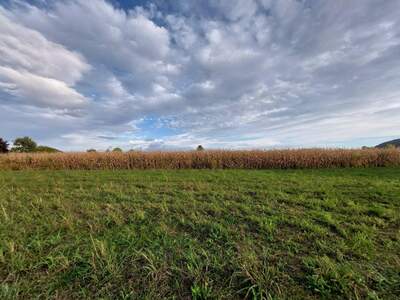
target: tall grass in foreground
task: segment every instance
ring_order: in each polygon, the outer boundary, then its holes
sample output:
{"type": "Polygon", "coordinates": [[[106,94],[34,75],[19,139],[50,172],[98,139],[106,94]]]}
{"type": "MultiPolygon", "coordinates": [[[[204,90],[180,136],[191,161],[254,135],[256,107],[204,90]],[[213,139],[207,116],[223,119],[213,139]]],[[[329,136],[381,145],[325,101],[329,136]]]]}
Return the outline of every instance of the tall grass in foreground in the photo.
{"type": "Polygon", "coordinates": [[[400,151],[395,149],[378,149],[356,150],[334,149],[300,149],[294,150],[246,151],[209,151],[153,152],[101,153],[42,153],[20,154],[15,153],[0,155],[0,169],[5,170],[42,169],[54,170],[71,169],[99,170],[116,169],[268,169],[315,168],[365,167],[400,166],[400,151]]]}

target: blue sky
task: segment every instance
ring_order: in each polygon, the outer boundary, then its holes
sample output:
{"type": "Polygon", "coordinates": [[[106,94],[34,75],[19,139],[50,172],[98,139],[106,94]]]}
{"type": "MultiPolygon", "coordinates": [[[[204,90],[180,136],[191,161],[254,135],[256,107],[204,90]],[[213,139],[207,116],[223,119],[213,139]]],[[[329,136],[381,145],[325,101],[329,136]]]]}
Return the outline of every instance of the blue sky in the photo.
{"type": "Polygon", "coordinates": [[[12,141],[15,137],[29,135],[40,143],[67,150],[104,149],[117,146],[126,149],[160,150],[167,149],[194,149],[199,143],[208,148],[240,149],[302,147],[351,147],[370,146],[400,136],[400,0],[331,1],[313,0],[176,0],[172,1],[116,0],[30,0],[0,0],[0,136],[12,141]]]}

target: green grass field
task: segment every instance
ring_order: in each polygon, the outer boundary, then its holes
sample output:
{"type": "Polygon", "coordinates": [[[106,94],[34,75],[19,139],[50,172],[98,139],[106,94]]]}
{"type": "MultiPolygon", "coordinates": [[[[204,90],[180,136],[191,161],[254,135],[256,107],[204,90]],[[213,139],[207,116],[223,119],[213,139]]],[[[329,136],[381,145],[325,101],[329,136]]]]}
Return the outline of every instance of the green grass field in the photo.
{"type": "Polygon", "coordinates": [[[309,298],[396,299],[400,296],[400,168],[372,168],[368,169],[297,170],[271,171],[237,170],[122,171],[0,171],[0,299],[54,298],[59,299],[91,298],[114,299],[157,299],[161,298],[190,299],[297,299],[309,298]]]}

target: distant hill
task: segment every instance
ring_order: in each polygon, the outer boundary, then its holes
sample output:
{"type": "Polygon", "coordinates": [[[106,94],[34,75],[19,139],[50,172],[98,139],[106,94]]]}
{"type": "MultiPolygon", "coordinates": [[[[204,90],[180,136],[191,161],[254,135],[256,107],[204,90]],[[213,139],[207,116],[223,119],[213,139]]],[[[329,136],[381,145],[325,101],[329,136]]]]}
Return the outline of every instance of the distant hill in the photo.
{"type": "Polygon", "coordinates": [[[379,148],[386,148],[391,146],[389,145],[391,145],[397,148],[400,148],[400,139],[396,139],[394,140],[388,141],[380,144],[374,147],[379,148]]]}
{"type": "Polygon", "coordinates": [[[35,152],[39,152],[52,153],[63,152],[59,150],[51,147],[45,146],[38,146],[35,150],[35,152]]]}

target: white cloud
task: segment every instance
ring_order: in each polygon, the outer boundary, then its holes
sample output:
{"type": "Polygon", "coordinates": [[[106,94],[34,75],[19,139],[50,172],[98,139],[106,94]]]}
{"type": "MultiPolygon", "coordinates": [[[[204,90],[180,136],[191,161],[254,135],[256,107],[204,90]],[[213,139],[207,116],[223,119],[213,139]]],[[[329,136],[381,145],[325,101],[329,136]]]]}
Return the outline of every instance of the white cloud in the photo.
{"type": "Polygon", "coordinates": [[[75,83],[81,79],[84,72],[88,71],[90,67],[85,61],[82,56],[75,52],[69,51],[62,46],[46,39],[43,35],[38,32],[10,21],[5,15],[4,9],[0,9],[0,65],[7,66],[11,66],[17,69],[23,69],[38,75],[59,80],[71,85],[75,83]]]}
{"type": "Polygon", "coordinates": [[[127,13],[123,10],[113,8],[108,2],[101,0],[84,1],[80,0],[58,1],[52,5],[51,12],[29,5],[25,5],[12,11],[11,15],[20,22],[43,33],[47,38],[69,47],[81,53],[94,65],[103,66],[112,72],[124,73],[123,77],[131,90],[144,90],[151,88],[152,81],[158,81],[162,75],[177,71],[177,67],[171,62],[167,61],[170,50],[170,39],[168,30],[163,27],[157,25],[149,19],[144,10],[132,10],[127,13]]]}
{"type": "Polygon", "coordinates": [[[0,86],[3,86],[3,90],[19,100],[23,100],[25,104],[44,107],[63,108],[68,109],[75,108],[79,108],[86,104],[88,100],[73,89],[67,86],[66,83],[55,79],[43,77],[24,71],[17,71],[10,68],[0,66],[0,86]]]}
{"type": "Polygon", "coordinates": [[[88,100],[72,87],[75,83],[81,79],[84,73],[88,71],[90,67],[80,55],[46,39],[43,35],[38,32],[13,22],[6,17],[4,9],[0,9],[0,86],[4,92],[16,98],[17,102],[29,105],[45,107],[62,108],[69,109],[82,107],[88,100]]]}

